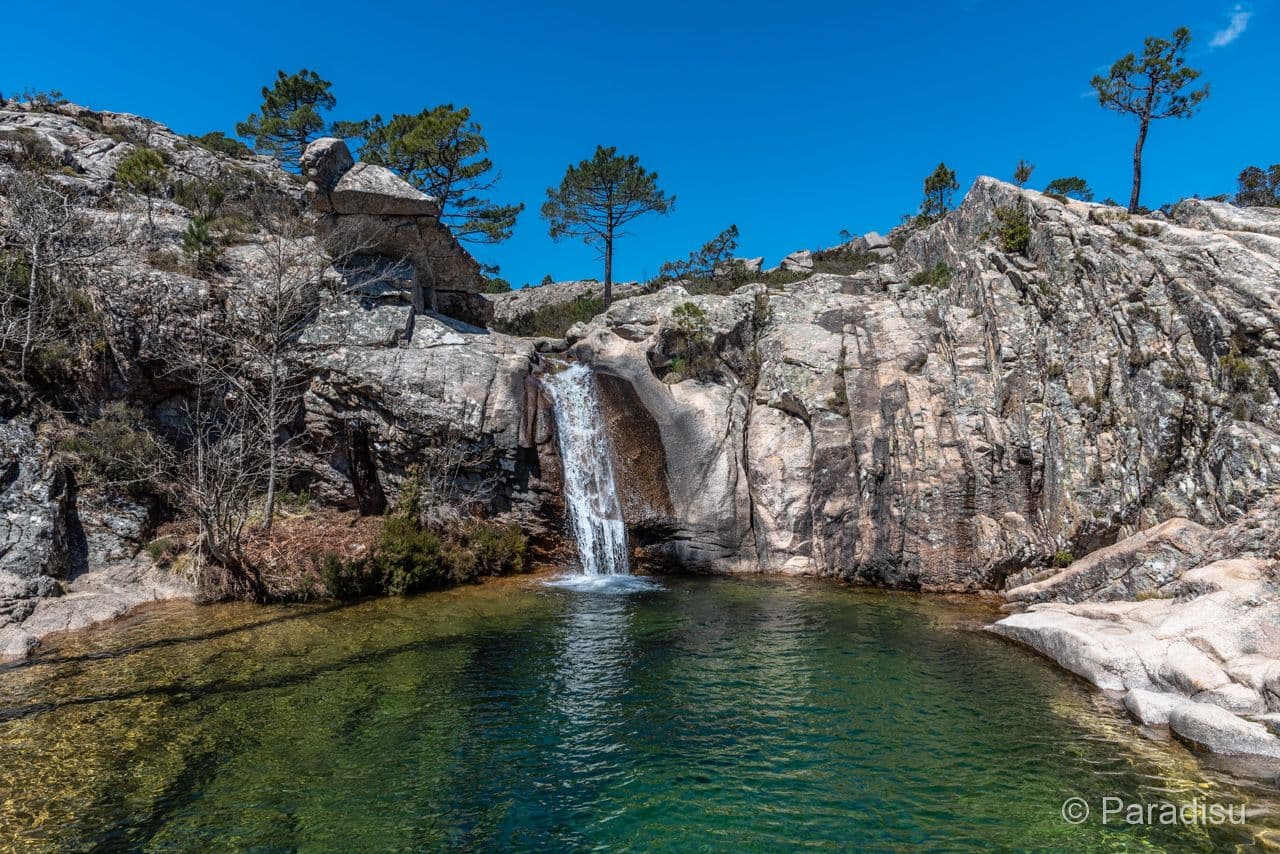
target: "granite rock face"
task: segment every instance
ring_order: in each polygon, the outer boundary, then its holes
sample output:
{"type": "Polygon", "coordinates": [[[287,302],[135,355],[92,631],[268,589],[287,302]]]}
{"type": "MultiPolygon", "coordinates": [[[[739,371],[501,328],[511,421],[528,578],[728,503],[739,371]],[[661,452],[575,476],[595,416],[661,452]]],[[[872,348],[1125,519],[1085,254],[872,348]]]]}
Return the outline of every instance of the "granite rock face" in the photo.
{"type": "Polygon", "coordinates": [[[1271,497],[1232,523],[1212,532],[1178,519],[1134,535],[1094,555],[1106,555],[1099,563],[1084,559],[1049,578],[1005,592],[1013,608],[1028,608],[996,622],[989,630],[1034,649],[1102,689],[1124,694],[1125,707],[1143,724],[1166,725],[1189,746],[1214,753],[1274,760],[1280,758],[1280,740],[1258,722],[1280,713],[1280,570],[1280,497],[1271,497]]]}
{"type": "MultiPolygon", "coordinates": [[[[63,166],[57,177],[92,203],[115,188],[114,165],[137,144],[161,148],[179,174],[252,177],[285,197],[310,201],[324,221],[376,236],[377,277],[332,269],[328,278],[346,287],[302,332],[304,389],[292,449],[299,484],[326,503],[375,513],[393,503],[406,473],[446,440],[466,447],[465,478],[485,485],[472,498],[552,545],[563,531],[554,425],[538,376],[555,357],[594,364],[621,474],[633,546],[648,560],[693,570],[827,575],[893,587],[952,591],[1003,589],[1017,608],[1001,630],[1108,688],[1166,693],[1246,714],[1273,706],[1268,646],[1274,547],[1268,515],[1280,468],[1280,213],[1201,201],[1185,201],[1167,217],[1134,217],[1107,206],[1057,200],[980,178],[959,208],[932,226],[856,237],[848,254],[869,256],[856,274],[817,274],[784,286],[749,284],[727,295],[693,295],[677,284],[651,294],[619,285],[611,309],[553,342],[513,338],[483,329],[488,317],[511,318],[601,291],[594,282],[564,283],[482,296],[479,267],[439,222],[437,203],[384,170],[356,163],[340,140],[315,142],[302,164],[311,188],[261,158],[232,159],[139,118],[66,106],[52,111],[0,108],[0,170],[34,135],[63,166]],[[1024,248],[1003,244],[1002,226],[1024,218],[1031,237],[1024,248]],[[412,306],[406,280],[432,296],[412,306]]],[[[0,428],[4,537],[0,547],[0,614],[30,613],[31,603],[109,565],[131,566],[148,532],[145,509],[76,494],[30,413],[17,413],[0,428]]],[[[257,281],[249,243],[229,247],[211,280],[160,267],[136,245],[105,259],[87,284],[103,321],[104,399],[129,399],[162,424],[176,412],[185,389],[163,368],[166,351],[257,281]]],[[[158,199],[154,241],[174,253],[192,212],[158,199]]],[[[820,253],[789,255],[792,269],[811,270],[820,253]]]]}
{"type": "MultiPolygon", "coordinates": [[[[670,540],[650,546],[707,571],[760,570],[835,575],[885,585],[934,590],[975,590],[1029,582],[1064,555],[1086,555],[1170,518],[1186,520],[1149,554],[1096,558],[1085,588],[1106,587],[1109,572],[1127,577],[1109,589],[1117,599],[1164,582],[1173,562],[1199,531],[1235,519],[1276,489],[1280,451],[1276,388],[1280,357],[1280,241],[1266,233],[1280,214],[1199,201],[1183,202],[1168,222],[1131,216],[1115,208],[1053,199],[984,177],[976,183],[959,209],[935,224],[910,233],[895,260],[846,276],[820,274],[785,287],[748,286],[729,296],[690,296],[678,287],[622,301],[570,335],[571,353],[629,381],[662,433],[673,509],[670,540]],[[715,368],[694,379],[670,370],[683,335],[674,309],[687,302],[698,308],[701,330],[719,355],[715,368]],[[1024,217],[1032,235],[1024,251],[1007,251],[999,242],[1000,215],[1024,217]],[[1147,562],[1144,581],[1115,567],[1147,562]],[[917,275],[943,266],[945,284],[917,275]]],[[[884,237],[862,237],[884,250],[884,237]]]]}
{"type": "MultiPolygon", "coordinates": [[[[438,204],[388,173],[344,162],[345,144],[335,141],[309,162],[313,194],[328,181],[339,202],[322,215],[379,238],[385,257],[364,254],[359,264],[327,269],[319,279],[328,298],[302,331],[296,368],[302,390],[290,450],[291,489],[307,489],[330,504],[376,513],[395,502],[405,473],[445,442],[466,449],[459,477],[482,482],[483,489],[459,490],[497,516],[520,521],[535,541],[559,539],[558,467],[547,404],[533,375],[540,359],[530,342],[493,334],[473,323],[490,317],[476,264],[438,221],[438,204]],[[438,311],[415,312],[407,299],[407,281],[420,269],[432,274],[438,311]],[[349,176],[352,194],[339,192],[349,176]]],[[[91,422],[106,401],[124,400],[144,413],[159,433],[180,428],[188,385],[167,363],[205,324],[237,310],[246,295],[269,279],[272,245],[288,254],[298,237],[280,238],[249,230],[225,248],[216,269],[198,275],[184,263],[179,245],[194,212],[164,197],[180,182],[198,177],[224,181],[229,195],[265,187],[303,212],[307,200],[301,182],[262,157],[239,158],[208,149],[146,119],[67,106],[40,110],[9,106],[0,110],[0,176],[30,168],[29,151],[58,157],[64,166],[51,175],[82,202],[88,225],[112,231],[112,248],[77,271],[77,282],[100,327],[101,376],[86,377],[72,417],[91,422]],[[115,184],[115,164],[140,144],[159,149],[169,164],[173,181],[154,201],[154,228],[142,239],[144,201],[115,184]]],[[[27,652],[41,635],[110,618],[143,601],[194,592],[183,577],[154,567],[143,548],[154,535],[158,509],[78,485],[55,445],[66,423],[5,396],[0,406],[0,657],[27,652]]]]}
{"type": "Polygon", "coordinates": [[[144,146],[161,151],[174,178],[214,178],[234,171],[243,173],[285,195],[300,196],[301,186],[295,177],[279,169],[273,159],[253,155],[235,159],[213,151],[152,120],[125,113],[97,111],[71,104],[45,109],[35,109],[27,105],[9,102],[0,106],[0,156],[24,137],[53,153],[58,161],[58,180],[91,196],[101,196],[113,190],[116,168],[120,161],[138,148],[144,146]]]}

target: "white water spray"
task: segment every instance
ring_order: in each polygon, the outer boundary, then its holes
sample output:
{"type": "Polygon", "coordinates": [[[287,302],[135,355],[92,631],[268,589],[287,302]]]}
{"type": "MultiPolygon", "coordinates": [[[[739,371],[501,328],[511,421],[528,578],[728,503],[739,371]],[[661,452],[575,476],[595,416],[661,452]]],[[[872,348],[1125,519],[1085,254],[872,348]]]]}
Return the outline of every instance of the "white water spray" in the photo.
{"type": "Polygon", "coordinates": [[[582,364],[575,364],[547,379],[545,383],[553,398],[560,453],[563,463],[564,494],[584,574],[590,576],[629,575],[626,534],[613,471],[612,454],[596,392],[595,379],[591,369],[582,364]]]}

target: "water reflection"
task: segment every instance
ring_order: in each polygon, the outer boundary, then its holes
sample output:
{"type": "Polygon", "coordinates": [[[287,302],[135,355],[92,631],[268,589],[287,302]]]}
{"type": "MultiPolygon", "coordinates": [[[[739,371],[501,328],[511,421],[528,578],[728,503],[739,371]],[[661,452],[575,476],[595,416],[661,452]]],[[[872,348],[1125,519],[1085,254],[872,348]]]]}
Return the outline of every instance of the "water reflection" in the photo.
{"type": "Polygon", "coordinates": [[[632,596],[617,595],[617,588],[608,592],[579,590],[569,594],[562,618],[556,653],[555,682],[550,705],[560,727],[560,735],[570,752],[585,761],[594,750],[611,749],[621,698],[627,692],[634,650],[631,638],[632,596]]]}
{"type": "Polygon", "coordinates": [[[1180,747],[1143,743],[1123,714],[1040,660],[967,627],[990,618],[975,605],[790,582],[668,579],[645,589],[584,589],[526,580],[326,611],[227,607],[179,610],[58,643],[37,664],[0,673],[0,706],[17,713],[0,722],[0,850],[215,850],[662,849],[787,850],[805,845],[883,850],[923,847],[1082,850],[1131,847],[1209,849],[1243,843],[1277,825],[1274,794],[1212,775],[1180,747]],[[1221,803],[1251,802],[1248,829],[1111,828],[1064,825],[1058,809],[1066,796],[1180,800],[1197,795],[1221,803]]]}

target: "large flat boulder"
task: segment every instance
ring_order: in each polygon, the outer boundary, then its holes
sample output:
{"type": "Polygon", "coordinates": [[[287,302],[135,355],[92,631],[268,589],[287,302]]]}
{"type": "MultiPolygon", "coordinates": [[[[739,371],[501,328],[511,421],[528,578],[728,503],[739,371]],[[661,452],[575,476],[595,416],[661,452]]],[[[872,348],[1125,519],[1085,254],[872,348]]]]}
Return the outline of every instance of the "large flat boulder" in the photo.
{"type": "Polygon", "coordinates": [[[379,216],[439,217],[440,206],[438,201],[413,187],[385,167],[364,163],[357,163],[343,174],[328,194],[319,194],[314,198],[317,209],[334,213],[379,216]]]}

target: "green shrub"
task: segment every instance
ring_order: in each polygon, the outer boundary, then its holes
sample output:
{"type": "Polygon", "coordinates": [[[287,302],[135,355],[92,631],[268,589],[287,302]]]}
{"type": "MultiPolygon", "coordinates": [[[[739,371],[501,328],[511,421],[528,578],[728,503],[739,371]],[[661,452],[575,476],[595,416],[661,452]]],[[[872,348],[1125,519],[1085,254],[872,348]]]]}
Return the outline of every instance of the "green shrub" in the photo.
{"type": "Polygon", "coordinates": [[[351,560],[330,551],[321,559],[320,572],[321,579],[329,596],[334,599],[345,600],[358,598],[378,592],[377,580],[370,570],[369,562],[362,560],[351,560]]]}
{"type": "Polygon", "coordinates": [[[12,129],[0,130],[0,142],[6,143],[8,159],[19,168],[32,171],[47,171],[64,165],[46,138],[31,128],[19,127],[12,129]]]}
{"type": "Polygon", "coordinates": [[[812,257],[813,263],[812,274],[823,273],[841,275],[851,275],[869,269],[882,262],[881,258],[869,252],[861,252],[848,248],[839,247],[835,249],[814,252],[812,257]]]}
{"type": "Polygon", "coordinates": [[[710,379],[719,373],[720,360],[715,351],[715,340],[708,327],[705,311],[692,302],[685,302],[675,307],[672,313],[672,324],[667,333],[666,349],[671,358],[671,370],[683,377],[697,379],[710,379]]]}
{"type": "Polygon", "coordinates": [[[1030,243],[1031,235],[1030,219],[1027,213],[1020,207],[999,207],[994,211],[997,222],[996,236],[1001,249],[1007,254],[1020,254],[1025,255],[1030,243]]]}
{"type": "Polygon", "coordinates": [[[187,137],[194,142],[209,150],[240,159],[246,159],[252,156],[253,152],[245,143],[231,137],[220,131],[216,131],[197,136],[187,137]]]}
{"type": "Polygon", "coordinates": [[[468,545],[475,557],[477,574],[484,576],[492,576],[523,573],[526,568],[527,539],[516,524],[477,523],[467,534],[468,545]]]}
{"type": "Polygon", "coordinates": [[[601,297],[583,295],[572,301],[548,305],[534,311],[524,313],[506,321],[495,320],[492,325],[495,330],[512,335],[531,337],[544,337],[561,338],[576,323],[589,321],[604,310],[604,303],[601,297]]]}
{"type": "MultiPolygon", "coordinates": [[[[809,278],[813,273],[804,271],[788,271],[780,268],[766,272],[753,272],[738,266],[731,269],[728,275],[703,279],[685,280],[681,283],[691,295],[727,295],[745,285],[758,283],[773,286],[780,286],[797,282],[809,278]]],[[[658,280],[649,283],[648,291],[654,292],[665,283],[658,280]]]]}
{"type": "Polygon", "coordinates": [[[928,286],[940,289],[946,288],[950,283],[952,276],[952,272],[949,266],[942,262],[938,262],[931,270],[923,270],[915,274],[910,281],[911,286],[928,286]]]}
{"type": "Polygon", "coordinates": [[[163,536],[155,539],[146,544],[144,551],[155,563],[161,566],[170,566],[182,550],[181,544],[173,537],[163,536]]]}
{"type": "Polygon", "coordinates": [[[157,478],[166,456],[162,445],[146,427],[142,412],[122,402],[113,402],[104,407],[98,418],[61,439],[57,448],[69,458],[81,480],[91,485],[119,490],[135,498],[140,498],[154,493],[157,487],[157,478]]]}
{"type": "Polygon", "coordinates": [[[315,505],[314,498],[309,490],[305,489],[299,492],[283,491],[277,495],[277,506],[281,509],[299,515],[305,515],[312,511],[315,505]]]}
{"type": "Polygon", "coordinates": [[[1068,550],[1059,550],[1054,555],[1052,561],[1052,565],[1057,568],[1065,568],[1074,562],[1075,558],[1072,552],[1068,550]]]}
{"type": "Polygon", "coordinates": [[[382,588],[387,594],[400,596],[410,593],[447,586],[450,580],[441,539],[435,532],[422,527],[412,520],[398,515],[386,517],[376,548],[374,564],[382,588]]]}
{"type": "Polygon", "coordinates": [[[217,215],[227,200],[227,187],[224,182],[204,179],[178,180],[174,185],[174,202],[207,219],[211,219],[217,215]]]}
{"type": "Polygon", "coordinates": [[[1234,341],[1229,352],[1219,358],[1219,365],[1229,390],[1238,393],[1247,393],[1253,388],[1255,377],[1258,372],[1251,360],[1241,355],[1234,341]]]}
{"type": "Polygon", "coordinates": [[[335,564],[324,569],[326,586],[331,589],[329,576],[333,576],[333,585],[358,595],[375,591],[397,596],[471,582],[478,578],[524,572],[526,564],[527,541],[518,526],[486,522],[472,522],[435,529],[424,527],[402,513],[386,517],[373,557],[371,578],[360,567],[335,564]]]}

